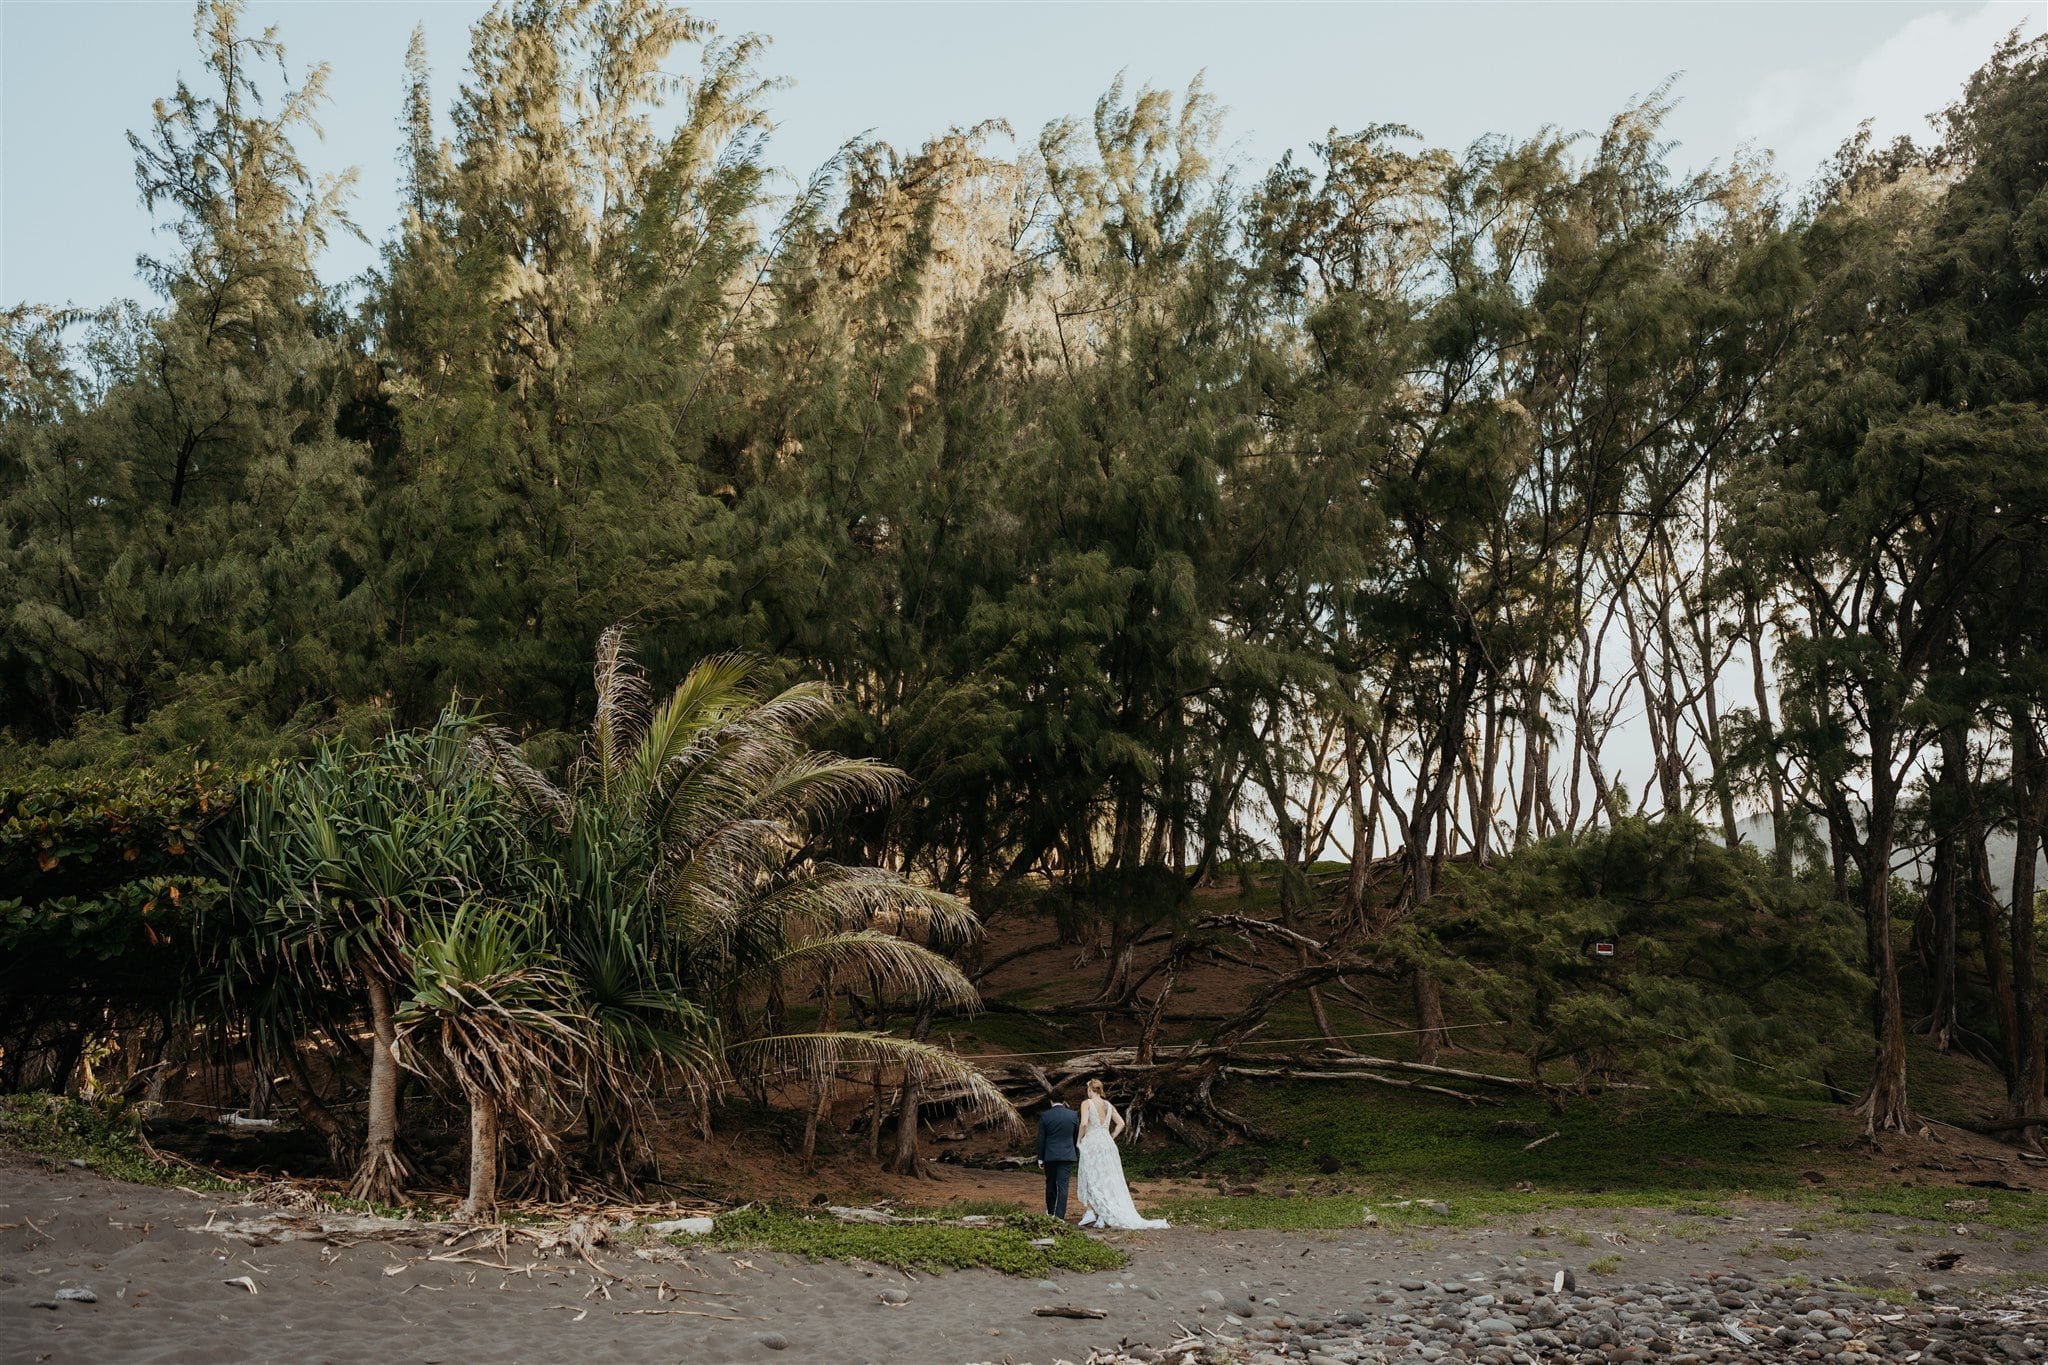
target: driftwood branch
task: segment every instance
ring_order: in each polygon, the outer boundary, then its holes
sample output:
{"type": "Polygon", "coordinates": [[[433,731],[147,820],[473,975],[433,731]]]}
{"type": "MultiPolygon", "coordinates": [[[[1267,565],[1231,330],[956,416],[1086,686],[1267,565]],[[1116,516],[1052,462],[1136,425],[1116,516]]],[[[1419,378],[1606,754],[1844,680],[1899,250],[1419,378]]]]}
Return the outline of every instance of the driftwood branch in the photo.
{"type": "Polygon", "coordinates": [[[1266,1068],[1227,1066],[1223,1070],[1225,1074],[1238,1077],[1317,1081],[1355,1081],[1436,1094],[1468,1104],[1500,1104],[1498,1099],[1421,1082],[1401,1080],[1367,1071],[1266,1068]]]}
{"type": "Polygon", "coordinates": [[[1986,1121],[1961,1123],[1954,1126],[1979,1134],[1989,1134],[2036,1127],[2048,1127],[2048,1115],[2037,1114],[2025,1116],[2003,1118],[1986,1121]]]}
{"type": "Polygon", "coordinates": [[[1541,1088],[1538,1082],[1528,1078],[1508,1076],[1401,1060],[1347,1054],[1329,1060],[1328,1065],[1348,1068],[1359,1067],[1433,1075],[1503,1088],[1522,1090],[1537,1090],[1541,1088]]]}
{"type": "MultiPolygon", "coordinates": [[[[1391,1071],[1429,1076],[1521,1092],[1540,1090],[1540,1084],[1532,1079],[1355,1054],[1307,1054],[1265,1053],[1206,1044],[1155,1048],[1151,1061],[1141,1060],[1138,1048],[1123,1047],[1084,1052],[1049,1064],[1021,1063],[985,1066],[984,1073],[1004,1089],[1039,1095],[1098,1076],[1137,1080],[1158,1086],[1180,1071],[1229,1072],[1249,1076],[1298,1076],[1303,1079],[1364,1078],[1363,1073],[1391,1071]]],[[[1464,1100],[1465,1092],[1446,1090],[1464,1100]]]]}

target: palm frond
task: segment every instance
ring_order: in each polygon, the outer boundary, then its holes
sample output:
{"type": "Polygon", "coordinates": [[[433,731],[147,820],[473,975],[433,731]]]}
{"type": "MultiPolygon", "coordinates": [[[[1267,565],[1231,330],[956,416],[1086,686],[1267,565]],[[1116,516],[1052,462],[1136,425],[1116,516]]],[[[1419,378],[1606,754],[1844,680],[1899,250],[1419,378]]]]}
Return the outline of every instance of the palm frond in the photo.
{"type": "Polygon", "coordinates": [[[569,793],[550,781],[520,755],[511,734],[500,727],[480,726],[471,743],[472,753],[482,770],[488,774],[522,814],[544,820],[559,830],[567,831],[573,804],[569,793]]]}
{"type": "Polygon", "coordinates": [[[586,745],[581,785],[595,784],[602,799],[609,800],[648,723],[648,694],[645,677],[632,656],[624,627],[616,624],[601,633],[597,646],[593,677],[596,694],[596,710],[586,745]]]}
{"type": "Polygon", "coordinates": [[[815,1075],[846,1065],[917,1064],[920,1069],[920,1083],[929,1099],[956,1102],[971,1123],[999,1123],[1013,1131],[1021,1130],[1022,1118],[1007,1098],[972,1062],[940,1046],[873,1032],[787,1033],[733,1043],[727,1047],[728,1066],[738,1075],[797,1074],[815,1075]]]}
{"type": "Polygon", "coordinates": [[[653,713],[630,761],[629,780],[632,796],[639,797],[660,792],[677,767],[695,754],[706,737],[753,700],[745,687],[754,665],[741,655],[723,655],[700,661],[653,713]]]}
{"type": "Polygon", "coordinates": [[[755,707],[750,714],[749,721],[755,727],[793,735],[802,733],[831,718],[837,709],[837,697],[831,688],[823,682],[810,681],[795,684],[755,707]]]}
{"type": "Polygon", "coordinates": [[[853,759],[822,752],[806,752],[793,757],[762,783],[752,800],[757,811],[820,827],[857,812],[887,803],[908,783],[904,774],[894,767],[871,760],[853,759]]]}
{"type": "Polygon", "coordinates": [[[760,972],[788,975],[800,972],[855,972],[879,983],[884,990],[944,1009],[977,1010],[981,1002],[973,986],[953,963],[919,944],[887,934],[865,930],[819,937],[798,943],[779,953],[762,966],[760,972]]]}
{"type": "Polygon", "coordinates": [[[876,929],[950,947],[966,944],[981,936],[980,922],[966,902],[947,893],[913,883],[886,869],[819,863],[781,883],[763,899],[762,911],[801,930],[830,933],[858,929],[876,929]]]}

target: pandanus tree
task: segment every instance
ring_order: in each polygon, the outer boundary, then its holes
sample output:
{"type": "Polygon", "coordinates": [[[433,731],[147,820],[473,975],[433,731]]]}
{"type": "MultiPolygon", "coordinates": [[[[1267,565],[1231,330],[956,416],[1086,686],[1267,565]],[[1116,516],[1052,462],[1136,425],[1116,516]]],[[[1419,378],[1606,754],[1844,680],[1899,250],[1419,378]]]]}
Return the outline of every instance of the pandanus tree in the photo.
{"type": "Polygon", "coordinates": [[[394,735],[366,752],[329,744],[312,759],[251,782],[243,795],[244,825],[239,838],[220,854],[220,870],[229,888],[214,935],[217,986],[253,1028],[293,1036],[292,1020],[341,1011],[354,999],[370,1025],[368,1101],[351,1191],[359,1199],[395,1200],[407,1173],[398,1148],[400,1012],[415,994],[415,950],[479,923],[468,908],[483,900],[504,901],[513,878],[520,876],[518,831],[507,804],[470,761],[473,723],[452,709],[427,731],[394,735]]]}
{"type": "Polygon", "coordinates": [[[879,868],[842,865],[823,856],[835,823],[901,785],[894,769],[811,750],[802,735],[834,709],[829,691],[807,683],[764,698],[749,688],[750,665],[734,658],[705,662],[657,706],[615,629],[599,645],[596,716],[582,754],[558,785],[518,758],[508,739],[451,707],[429,731],[394,736],[365,752],[333,746],[249,785],[244,835],[219,860],[231,889],[215,943],[218,988],[255,1033],[295,1038],[310,1018],[370,1023],[368,1112],[358,1144],[301,1080],[306,1112],[340,1150],[357,1148],[353,1194],[391,1201],[407,1174],[397,1144],[400,1070],[418,1073],[469,1109],[469,1217],[485,1216],[497,1200],[500,1149],[508,1139],[524,1151],[536,1187],[558,1191],[567,1175],[561,1139],[582,1118],[593,1168],[628,1180],[649,1098],[664,1081],[704,1096],[736,1074],[759,1080],[797,1074],[823,1086],[841,1062],[905,1066],[906,1088],[942,1087],[980,1117],[1015,1118],[996,1088],[945,1049],[876,1032],[785,1031],[778,1002],[811,982],[858,980],[921,1011],[973,1008],[975,991],[937,948],[967,942],[978,930],[966,905],[879,868]]]}
{"type": "Polygon", "coordinates": [[[655,701],[619,627],[600,637],[595,668],[596,714],[580,754],[558,782],[526,763],[502,733],[480,735],[476,749],[523,816],[536,853],[558,869],[555,940],[594,1025],[628,1063],[593,1071],[585,1099],[593,1160],[622,1175],[634,1157],[648,1089],[663,1078],[705,1097],[734,1076],[762,1080],[799,1075],[821,1084],[842,1063],[904,1066],[907,1085],[941,1085],[977,1117],[1014,1120],[1014,1110],[976,1069],[943,1048],[874,1031],[788,1030],[779,1004],[794,990],[854,979],[919,1010],[968,1009],[979,1003],[972,985],[938,949],[969,942],[980,930],[966,904],[885,869],[828,858],[834,832],[848,817],[885,801],[902,786],[902,774],[884,764],[815,751],[804,736],[836,709],[832,692],[820,683],[801,683],[768,696],[755,688],[752,663],[732,656],[701,661],[667,697],[655,701]]]}
{"type": "Polygon", "coordinates": [[[411,994],[398,1011],[397,1050],[401,1065],[437,1080],[461,1095],[469,1110],[468,1192],[457,1216],[485,1219],[496,1205],[501,1138],[516,1135],[540,1172],[558,1171],[564,1099],[591,1090],[620,1065],[622,1055],[590,1012],[566,960],[551,942],[546,907],[474,899],[421,926],[411,947],[411,994]]]}

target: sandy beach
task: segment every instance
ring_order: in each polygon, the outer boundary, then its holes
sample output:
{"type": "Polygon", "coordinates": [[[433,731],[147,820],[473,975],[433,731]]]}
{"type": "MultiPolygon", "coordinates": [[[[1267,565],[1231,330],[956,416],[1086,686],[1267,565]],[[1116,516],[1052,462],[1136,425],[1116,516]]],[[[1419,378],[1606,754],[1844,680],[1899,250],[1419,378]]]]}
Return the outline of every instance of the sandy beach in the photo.
{"type": "MultiPolygon", "coordinates": [[[[1126,1270],[1037,1281],[969,1271],[930,1276],[762,1253],[603,1246],[591,1257],[537,1255],[515,1238],[502,1269],[466,1260],[441,1260],[447,1225],[372,1223],[312,1240],[275,1240],[246,1228],[277,1211],[195,1192],[120,1184],[83,1171],[0,1153],[0,1338],[7,1361],[95,1362],[344,1361],[661,1361],[1078,1362],[1123,1343],[1157,1348],[1194,1331],[1226,1358],[1287,1357],[1286,1330],[1308,1319],[1347,1317],[1363,1331],[1407,1301],[1401,1286],[1534,1286],[1568,1265],[1619,1293],[1626,1284],[1732,1275],[1820,1282],[1832,1276],[1963,1300],[1970,1288],[2048,1273],[2048,1252],[1994,1230],[1925,1228],[1910,1242],[1889,1226],[1772,1241],[1789,1212],[1780,1205],[1738,1209],[1733,1217],[1689,1219],[1682,1237],[1670,1228],[1673,1214],[1606,1210],[1552,1218],[1559,1227],[1308,1234],[1187,1229],[1110,1235],[1134,1257],[1126,1270]],[[1033,1309],[1061,1304],[1103,1311],[1103,1319],[1038,1318],[1033,1309]],[[1953,1267],[1934,1273],[1924,1262],[1943,1247],[1964,1249],[1953,1267]],[[1621,1257],[1622,1269],[1594,1278],[1584,1263],[1601,1254],[1621,1257]],[[1760,1244],[1797,1246],[1797,1266],[1757,1252],[1760,1244]],[[1591,1250],[1558,1237],[1560,1228],[1588,1234],[1591,1250]],[[90,1290],[95,1302],[57,1299],[64,1288],[90,1290]]],[[[1381,1347],[1354,1360],[1404,1358],[1381,1347]]]]}

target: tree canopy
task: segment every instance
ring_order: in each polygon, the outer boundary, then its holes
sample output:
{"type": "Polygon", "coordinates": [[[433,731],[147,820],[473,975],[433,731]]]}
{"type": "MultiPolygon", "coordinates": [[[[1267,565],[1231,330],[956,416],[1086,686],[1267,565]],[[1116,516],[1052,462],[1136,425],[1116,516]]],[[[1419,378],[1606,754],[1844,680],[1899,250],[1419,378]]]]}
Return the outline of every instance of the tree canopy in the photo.
{"type": "MultiPolygon", "coordinates": [[[[415,42],[399,121],[405,207],[370,278],[341,291],[315,273],[321,242],[350,223],[346,187],[306,171],[326,74],[245,28],[239,0],[204,0],[196,24],[204,78],[157,102],[133,142],[138,187],[176,245],[143,269],[155,301],[83,316],[22,304],[0,329],[0,763],[21,774],[206,757],[242,763],[431,724],[454,694],[488,715],[522,763],[554,771],[613,700],[586,665],[593,640],[624,621],[657,675],[744,653],[771,690],[831,687],[820,742],[909,776],[901,800],[848,813],[828,852],[953,896],[1042,882],[1114,925],[1108,995],[1124,990],[1134,886],[1167,908],[1229,864],[1274,859],[1291,915],[1319,858],[1342,859],[1344,912],[1412,984],[1421,1028],[1499,984],[1444,946],[1472,906],[1446,904],[1445,865],[1515,859],[1539,880],[1648,841],[1647,816],[1733,848],[1768,828],[1774,865],[1691,851],[1685,875],[1782,921],[1834,973],[1835,922],[1790,888],[1802,862],[1863,919],[1877,1063],[1864,1107],[1873,1129],[1910,1126],[1901,971],[1926,975],[1943,1045],[1976,1037],[2003,1059],[2014,1117],[2043,1108],[2035,869],[2048,812],[2041,573],[2048,518],[2048,83],[2042,42],[2009,40],[1974,77],[1925,144],[1852,142],[1805,199],[1747,160],[1674,170],[1662,90],[1583,137],[1545,128],[1445,149],[1396,124],[1351,129],[1249,176],[1222,164],[1222,110],[1205,89],[1109,88],[1091,112],[1038,130],[954,127],[913,148],[859,139],[787,194],[768,160],[768,49],[654,0],[504,0],[475,25],[466,70],[438,86],[415,42]],[[1956,975],[1979,971],[1995,996],[1990,1018],[1958,1018],[1956,975]],[[1927,895],[1897,899],[1894,874],[1925,857],[1927,895]],[[1985,853],[2000,832],[2018,841],[2009,877],[1985,853]]],[[[661,862],[660,838],[631,843],[600,755],[580,768],[562,841],[603,825],[608,858],[661,862]]],[[[1592,914],[1581,899],[1553,925],[1494,924],[1521,953],[1592,914]]],[[[1729,1052],[1746,1034],[1702,1025],[1696,1046],[1729,1052]]]]}

